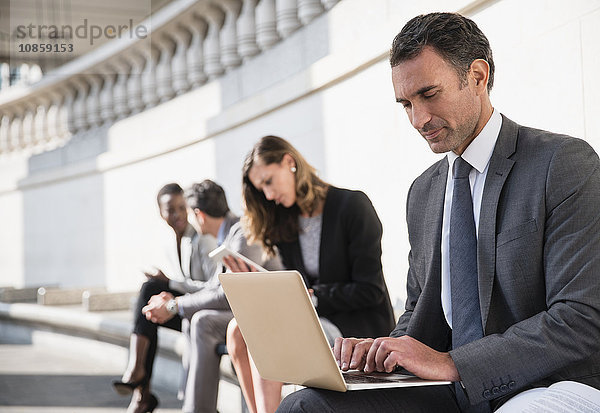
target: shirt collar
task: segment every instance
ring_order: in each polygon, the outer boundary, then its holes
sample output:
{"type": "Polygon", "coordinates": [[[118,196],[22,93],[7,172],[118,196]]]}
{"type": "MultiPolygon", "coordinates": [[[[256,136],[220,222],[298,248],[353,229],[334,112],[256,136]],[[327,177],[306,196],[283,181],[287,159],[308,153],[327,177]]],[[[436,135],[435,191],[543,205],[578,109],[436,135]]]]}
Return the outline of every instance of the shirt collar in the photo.
{"type": "MultiPolygon", "coordinates": [[[[490,118],[482,130],[477,136],[469,145],[463,153],[462,158],[475,168],[479,173],[483,173],[487,166],[491,157],[502,125],[502,116],[495,108],[490,118]]],[[[451,151],[447,154],[450,171],[452,171],[453,164],[458,155],[451,151]]]]}
{"type": "Polygon", "coordinates": [[[217,238],[217,244],[220,245],[224,242],[227,235],[226,233],[227,219],[227,215],[219,227],[217,238]]]}
{"type": "Polygon", "coordinates": [[[187,237],[192,238],[196,235],[197,235],[197,232],[191,223],[188,222],[188,224],[184,232],[183,237],[187,237]]]}

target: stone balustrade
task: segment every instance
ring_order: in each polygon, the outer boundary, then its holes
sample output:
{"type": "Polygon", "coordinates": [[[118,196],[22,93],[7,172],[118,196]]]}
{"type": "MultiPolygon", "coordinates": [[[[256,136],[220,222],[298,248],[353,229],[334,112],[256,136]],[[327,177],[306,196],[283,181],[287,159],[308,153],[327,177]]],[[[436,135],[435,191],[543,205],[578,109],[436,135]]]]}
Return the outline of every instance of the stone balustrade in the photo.
{"type": "MultiPolygon", "coordinates": [[[[149,20],[142,23],[148,30],[148,37],[127,36],[113,40],[95,50],[51,71],[31,85],[19,84],[0,90],[0,156],[19,151],[38,153],[61,146],[74,137],[93,133],[115,122],[164,102],[215,79],[277,43],[333,6],[339,0],[178,0],[159,10],[149,20]]],[[[7,68],[2,66],[2,76],[7,77],[7,68]]]]}

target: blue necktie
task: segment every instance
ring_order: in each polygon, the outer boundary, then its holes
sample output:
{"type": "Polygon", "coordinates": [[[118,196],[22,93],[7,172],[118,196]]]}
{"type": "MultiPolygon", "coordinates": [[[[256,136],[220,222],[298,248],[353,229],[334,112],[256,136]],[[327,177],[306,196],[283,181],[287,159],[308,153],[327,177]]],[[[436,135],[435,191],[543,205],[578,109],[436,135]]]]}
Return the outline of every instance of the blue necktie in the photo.
{"type": "MultiPolygon", "coordinates": [[[[477,253],[477,239],[469,177],[472,166],[460,157],[455,160],[453,173],[454,185],[450,220],[449,251],[452,315],[452,343],[454,349],[483,337],[483,333],[478,290],[477,253]]],[[[456,394],[459,405],[463,412],[481,412],[490,411],[488,403],[476,406],[471,406],[459,383],[455,383],[456,394]]]]}

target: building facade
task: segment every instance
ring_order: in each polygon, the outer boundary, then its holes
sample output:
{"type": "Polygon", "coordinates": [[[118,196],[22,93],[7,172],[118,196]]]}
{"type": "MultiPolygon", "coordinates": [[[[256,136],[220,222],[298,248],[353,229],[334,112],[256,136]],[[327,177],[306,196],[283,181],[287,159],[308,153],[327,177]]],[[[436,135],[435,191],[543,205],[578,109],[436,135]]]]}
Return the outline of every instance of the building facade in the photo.
{"type": "Polygon", "coordinates": [[[113,291],[136,289],[144,279],[141,269],[155,263],[167,230],[158,213],[155,194],[164,183],[175,181],[184,186],[210,177],[224,186],[233,212],[241,213],[241,167],[244,156],[261,136],[274,133],[291,141],[319,171],[323,178],[334,185],[363,190],[371,198],[384,226],[383,251],[384,272],[393,301],[400,305],[404,298],[408,250],[405,217],[406,194],[413,179],[438,158],[409,123],[400,105],[395,102],[387,56],[393,37],[412,16],[432,11],[458,11],[474,19],[491,41],[497,72],[491,100],[497,110],[519,123],[583,138],[600,152],[600,79],[597,75],[600,58],[600,1],[596,0],[474,0],[430,0],[415,2],[395,0],[178,0],[169,3],[142,22],[149,36],[117,38],[44,74],[37,82],[2,89],[0,98],[0,286],[55,284],[66,286],[104,286],[113,291]]]}

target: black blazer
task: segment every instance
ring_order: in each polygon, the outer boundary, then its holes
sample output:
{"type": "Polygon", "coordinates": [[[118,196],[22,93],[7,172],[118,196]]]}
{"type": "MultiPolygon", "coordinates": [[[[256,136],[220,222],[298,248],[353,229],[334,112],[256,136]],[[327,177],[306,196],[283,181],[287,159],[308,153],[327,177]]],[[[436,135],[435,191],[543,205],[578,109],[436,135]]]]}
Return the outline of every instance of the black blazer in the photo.
{"type": "Polygon", "coordinates": [[[326,196],[323,213],[319,265],[319,278],[317,282],[311,281],[307,276],[298,239],[288,243],[277,244],[284,268],[298,270],[303,276],[308,288],[313,288],[318,299],[317,311],[319,315],[332,321],[346,337],[374,337],[387,336],[393,328],[395,323],[391,303],[383,275],[381,260],[381,248],[382,226],[370,200],[363,192],[330,187],[326,196]]]}

